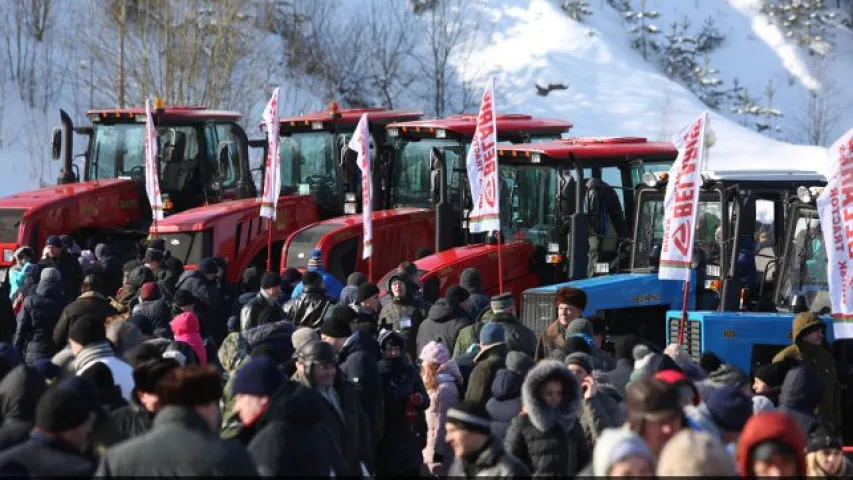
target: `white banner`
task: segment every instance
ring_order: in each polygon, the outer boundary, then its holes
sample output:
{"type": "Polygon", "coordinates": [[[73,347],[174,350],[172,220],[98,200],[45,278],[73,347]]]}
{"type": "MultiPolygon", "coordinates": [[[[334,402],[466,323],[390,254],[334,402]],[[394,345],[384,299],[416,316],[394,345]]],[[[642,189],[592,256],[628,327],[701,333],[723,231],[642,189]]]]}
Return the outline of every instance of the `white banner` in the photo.
{"type": "Polygon", "coordinates": [[[363,259],[369,258],[372,253],[372,206],[371,202],[372,196],[371,168],[369,144],[370,136],[368,125],[367,113],[363,113],[361,117],[354,133],[348,145],[349,148],[357,152],[357,163],[362,175],[361,182],[362,204],[363,238],[363,259]]]}
{"type": "Polygon", "coordinates": [[[280,166],[281,161],[279,152],[280,148],[279,119],[279,88],[276,88],[263,113],[263,120],[267,134],[267,154],[264,178],[265,179],[261,205],[260,216],[274,221],[276,217],[277,205],[281,187],[280,166]]]}
{"type": "Polygon", "coordinates": [[[145,148],[145,183],[147,196],[152,209],[152,217],[155,222],[163,219],[163,205],[162,198],[159,186],[159,172],[157,159],[158,155],[158,139],[157,130],[154,124],[150,106],[150,101],[146,99],[145,148]]]}
{"type": "Polygon", "coordinates": [[[494,78],[490,78],[483,95],[477,121],[476,129],[466,159],[466,165],[471,192],[473,207],[470,215],[469,230],[473,233],[480,233],[500,230],[499,174],[498,169],[496,115],[494,100],[494,78]]]}
{"type": "Polygon", "coordinates": [[[827,268],[828,284],[834,321],[833,326],[835,338],[853,338],[853,128],[830,147],[829,154],[828,184],[817,199],[817,208],[822,228],[827,260],[827,268]]]}
{"type": "Polygon", "coordinates": [[[679,150],[679,154],[670,171],[664,202],[664,234],[662,243],[659,274],[659,279],[689,281],[692,262],[699,194],[702,183],[701,173],[703,168],[706,151],[706,135],[709,119],[708,113],[704,112],[693,124],[683,130],[674,141],[679,150]]]}

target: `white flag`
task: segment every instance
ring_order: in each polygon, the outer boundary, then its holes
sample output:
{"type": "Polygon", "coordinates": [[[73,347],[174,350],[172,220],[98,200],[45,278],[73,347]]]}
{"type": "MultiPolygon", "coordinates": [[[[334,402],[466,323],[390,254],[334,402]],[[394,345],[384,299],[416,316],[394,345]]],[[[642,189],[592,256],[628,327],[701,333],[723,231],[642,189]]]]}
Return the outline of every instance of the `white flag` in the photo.
{"type": "Polygon", "coordinates": [[[853,129],[851,129],[829,148],[829,172],[827,185],[816,201],[826,252],[828,284],[834,321],[833,326],[835,338],[853,338],[853,129]]]}
{"type": "Polygon", "coordinates": [[[664,202],[664,233],[661,251],[659,279],[689,281],[692,262],[699,195],[702,182],[701,172],[703,168],[706,149],[706,135],[709,119],[708,113],[704,112],[692,125],[685,129],[674,142],[679,150],[679,154],[670,171],[664,202]]]}
{"type": "Polygon", "coordinates": [[[267,134],[267,154],[264,179],[265,178],[263,193],[261,200],[260,216],[274,221],[276,219],[277,205],[281,187],[280,168],[280,157],[279,153],[280,147],[279,124],[279,88],[276,88],[263,113],[263,120],[267,134]]]}
{"type": "Polygon", "coordinates": [[[369,258],[372,253],[372,206],[371,202],[372,194],[370,155],[369,143],[368,114],[364,113],[360,118],[354,133],[348,145],[349,148],[357,152],[357,164],[362,173],[361,182],[362,205],[363,239],[363,259],[369,258]]]}
{"type": "Polygon", "coordinates": [[[158,141],[157,130],[154,124],[151,112],[149,100],[146,100],[145,147],[145,183],[147,196],[152,209],[152,216],[154,221],[163,220],[163,204],[159,186],[158,164],[157,160],[158,154],[158,141]]]}
{"type": "Polygon", "coordinates": [[[500,230],[499,174],[498,169],[496,115],[494,101],[494,78],[490,78],[483,96],[471,145],[467,153],[466,164],[470,187],[473,207],[470,214],[469,229],[471,233],[480,233],[500,230]]]}

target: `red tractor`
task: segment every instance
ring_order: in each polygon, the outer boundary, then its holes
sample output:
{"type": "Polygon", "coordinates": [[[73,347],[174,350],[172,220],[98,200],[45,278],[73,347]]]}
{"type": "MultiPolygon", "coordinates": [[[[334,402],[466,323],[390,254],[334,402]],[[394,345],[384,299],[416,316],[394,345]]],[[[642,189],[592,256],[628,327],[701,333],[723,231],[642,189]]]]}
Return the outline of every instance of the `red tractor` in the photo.
{"type": "MultiPolygon", "coordinates": [[[[527,288],[616,271],[628,266],[631,228],[635,216],[634,207],[635,188],[643,183],[643,174],[668,170],[677,156],[677,149],[670,143],[652,143],[643,138],[570,138],[542,143],[498,146],[501,203],[502,251],[504,291],[512,292],[518,305],[523,291],[527,288]]],[[[415,262],[422,283],[436,277],[443,293],[448,286],[459,283],[459,277],[464,268],[475,267],[482,273],[484,290],[489,294],[499,293],[496,239],[480,237],[481,242],[448,249],[436,249],[437,253],[415,262]]],[[[384,286],[390,271],[380,283],[384,286]]]]}
{"type": "MultiPolygon", "coordinates": [[[[467,234],[461,226],[467,210],[463,205],[470,204],[465,169],[465,153],[476,127],[476,115],[458,115],[442,119],[390,124],[387,128],[387,135],[395,139],[392,155],[380,158],[374,165],[374,185],[382,185],[373,198],[373,234],[374,238],[373,281],[405,260],[414,258],[415,251],[422,247],[433,248],[438,238],[439,249],[444,249],[467,242],[467,234]]],[[[313,250],[320,250],[323,262],[329,272],[344,283],[349,273],[369,271],[367,261],[362,258],[362,218],[359,214],[329,219],[303,228],[293,233],[285,242],[281,258],[281,270],[290,267],[305,269],[313,250]]],[[[496,116],[498,140],[504,143],[525,143],[557,139],[572,127],[571,123],[516,114],[502,114],[496,116]]],[[[354,193],[349,199],[360,205],[354,193]]],[[[371,114],[369,122],[376,122],[371,114]]],[[[352,208],[348,213],[357,213],[352,208]]]]}
{"type": "MultiPolygon", "coordinates": [[[[63,168],[57,186],[14,194],[0,199],[0,249],[3,253],[0,269],[0,280],[4,280],[7,269],[14,263],[13,253],[19,246],[28,245],[38,252],[48,236],[55,234],[72,234],[84,248],[93,248],[97,242],[109,242],[124,251],[134,252],[133,244],[146,236],[151,222],[151,210],[144,188],[144,138],[145,108],[94,110],[87,113],[92,125],[75,128],[69,116],[61,110],[62,127],[54,128],[52,142],[53,158],[58,160],[63,151],[63,168]],[[89,136],[85,153],[73,156],[73,133],[89,136]],[[82,166],[73,163],[76,158],[83,158],[82,166]]],[[[159,137],[159,181],[167,215],[200,205],[256,196],[248,161],[248,142],[245,131],[236,123],[242,116],[235,112],[210,110],[203,107],[160,106],[158,102],[153,114],[159,137]]]]}
{"type": "MultiPolygon", "coordinates": [[[[384,128],[389,123],[422,118],[421,112],[378,108],[338,110],[333,103],[328,110],[291,118],[283,118],[279,121],[281,140],[281,190],[273,233],[273,265],[278,265],[283,240],[295,230],[323,219],[355,212],[357,184],[357,168],[350,157],[342,154],[362,114],[369,113],[373,148],[380,162],[389,155],[390,145],[384,128]]],[[[201,258],[211,256],[229,258],[228,281],[236,282],[245,268],[253,265],[262,269],[266,266],[269,229],[268,221],[260,218],[260,198],[254,198],[199,207],[169,217],[158,223],[156,231],[152,225],[151,233],[164,238],[171,253],[192,269],[201,258]]],[[[251,145],[265,148],[267,142],[252,140],[251,145]]]]}

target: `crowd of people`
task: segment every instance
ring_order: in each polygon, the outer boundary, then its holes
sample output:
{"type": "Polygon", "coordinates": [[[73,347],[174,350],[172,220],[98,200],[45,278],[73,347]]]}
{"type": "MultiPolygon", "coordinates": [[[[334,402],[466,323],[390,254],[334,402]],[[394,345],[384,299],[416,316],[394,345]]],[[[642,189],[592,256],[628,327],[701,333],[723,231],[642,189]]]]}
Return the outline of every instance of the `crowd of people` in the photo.
{"type": "Polygon", "coordinates": [[[127,264],[105,244],[83,251],[71,236],[50,236],[40,257],[29,247],[18,248],[0,304],[0,474],[22,476],[432,476],[787,476],[848,477],[853,467],[842,453],[840,383],[821,320],[807,311],[794,318],[792,344],[751,376],[708,352],[698,362],[675,343],[662,350],[634,335],[620,336],[610,350],[607,323],[598,317],[582,318],[588,297],[581,289],[563,288],[556,294],[554,322],[538,333],[519,322],[512,294],[486,296],[479,271],[468,268],[441,296],[435,283],[422,283],[413,262],[403,262],[382,286],[371,283],[362,273],[351,274],[344,286],[325,270],[319,251],[313,252],[304,272],[289,268],[280,275],[249,266],[236,286],[227,281],[227,259],[206,257],[190,270],[170,254],[161,238],[148,241],[127,264]]]}

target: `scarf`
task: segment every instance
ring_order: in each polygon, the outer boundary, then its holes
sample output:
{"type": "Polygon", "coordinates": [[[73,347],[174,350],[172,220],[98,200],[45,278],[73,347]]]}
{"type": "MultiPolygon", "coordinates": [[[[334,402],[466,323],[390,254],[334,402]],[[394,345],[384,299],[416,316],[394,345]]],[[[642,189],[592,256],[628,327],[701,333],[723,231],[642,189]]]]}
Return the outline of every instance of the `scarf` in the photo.
{"type": "Polygon", "coordinates": [[[76,355],[74,362],[74,370],[77,372],[81,372],[90,366],[95,362],[107,358],[115,357],[115,354],[111,346],[108,341],[103,341],[88,345],[76,355]]]}

